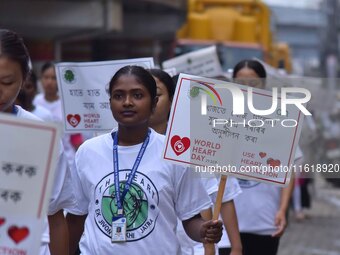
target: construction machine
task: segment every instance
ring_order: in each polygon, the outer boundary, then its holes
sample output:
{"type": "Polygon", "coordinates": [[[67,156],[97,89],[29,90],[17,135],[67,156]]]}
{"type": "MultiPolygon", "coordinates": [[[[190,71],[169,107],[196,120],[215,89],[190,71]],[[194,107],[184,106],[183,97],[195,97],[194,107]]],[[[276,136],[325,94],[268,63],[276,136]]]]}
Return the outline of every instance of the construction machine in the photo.
{"type": "Polygon", "coordinates": [[[278,43],[273,40],[270,9],[266,4],[259,0],[188,0],[188,10],[186,23],[181,27],[177,33],[176,43],[174,55],[179,55],[212,45],[217,45],[218,53],[222,66],[223,70],[226,71],[234,66],[239,61],[246,58],[257,58],[277,68],[284,68],[288,74],[291,72],[291,59],[288,45],[284,43],[278,43]]]}

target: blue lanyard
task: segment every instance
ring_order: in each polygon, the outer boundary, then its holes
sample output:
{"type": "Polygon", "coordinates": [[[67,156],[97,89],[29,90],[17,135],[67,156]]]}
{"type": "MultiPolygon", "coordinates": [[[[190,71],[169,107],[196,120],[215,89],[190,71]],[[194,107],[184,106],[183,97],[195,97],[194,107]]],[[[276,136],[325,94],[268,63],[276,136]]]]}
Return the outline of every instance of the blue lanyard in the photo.
{"type": "Polygon", "coordinates": [[[118,210],[118,214],[122,214],[123,213],[123,209],[122,202],[130,187],[133,179],[137,171],[139,165],[145,152],[146,148],[148,144],[149,143],[151,130],[149,128],[147,136],[144,141],[139,152],[127,181],[126,181],[122,196],[120,196],[119,177],[118,153],[118,137],[117,132],[111,134],[111,135],[113,139],[113,156],[114,176],[115,194],[118,210]]]}
{"type": "Polygon", "coordinates": [[[13,104],[12,110],[12,114],[17,115],[18,111],[18,107],[14,105],[13,104]]]}

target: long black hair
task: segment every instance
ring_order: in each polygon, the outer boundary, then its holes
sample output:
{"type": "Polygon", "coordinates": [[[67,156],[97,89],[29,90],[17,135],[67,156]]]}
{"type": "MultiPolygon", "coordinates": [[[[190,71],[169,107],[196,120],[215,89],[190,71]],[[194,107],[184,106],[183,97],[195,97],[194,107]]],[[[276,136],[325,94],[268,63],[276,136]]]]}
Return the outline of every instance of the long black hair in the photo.
{"type": "Polygon", "coordinates": [[[173,80],[169,74],[164,71],[160,69],[150,69],[148,70],[151,74],[151,75],[155,77],[162,82],[165,86],[167,90],[169,96],[169,100],[172,101],[174,94],[175,90],[175,86],[173,80]]]}
{"type": "Polygon", "coordinates": [[[0,56],[5,56],[14,61],[15,61],[19,63],[21,68],[23,79],[24,81],[27,78],[30,72],[30,59],[28,51],[25,45],[21,36],[20,36],[16,33],[10,30],[4,29],[0,29],[0,56]]]}

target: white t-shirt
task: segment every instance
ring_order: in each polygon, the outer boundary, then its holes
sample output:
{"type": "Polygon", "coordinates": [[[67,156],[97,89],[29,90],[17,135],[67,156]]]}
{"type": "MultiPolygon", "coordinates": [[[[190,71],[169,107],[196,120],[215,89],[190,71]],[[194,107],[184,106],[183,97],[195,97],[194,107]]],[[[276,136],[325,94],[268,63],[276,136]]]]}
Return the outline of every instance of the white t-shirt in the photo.
{"type": "Polygon", "coordinates": [[[35,105],[35,107],[33,111],[31,113],[36,116],[42,120],[46,121],[47,122],[51,122],[55,121],[53,119],[52,113],[47,109],[39,105],[35,105]]]}
{"type": "MultiPolygon", "coordinates": [[[[180,241],[181,248],[182,252],[182,255],[204,255],[204,247],[202,243],[195,242],[188,237],[185,232],[180,221],[177,230],[177,235],[180,241]]],[[[226,187],[223,196],[222,203],[228,202],[232,200],[242,192],[237,180],[234,177],[230,176],[227,179],[226,187]]],[[[216,200],[217,192],[218,190],[219,180],[214,177],[202,177],[201,180],[213,203],[215,204],[216,200]]],[[[227,234],[225,229],[223,227],[223,235],[220,242],[218,244],[218,248],[226,247],[230,247],[230,242],[227,234]]],[[[219,218],[221,221],[222,219],[220,216],[219,218]]]]}
{"type": "MultiPolygon", "coordinates": [[[[63,124],[64,120],[62,110],[62,103],[60,97],[57,101],[50,102],[45,99],[44,94],[37,94],[33,101],[34,106],[41,106],[50,111],[52,115],[53,121],[54,122],[63,124]]],[[[62,136],[62,140],[64,148],[65,156],[67,157],[68,161],[68,162],[71,166],[73,163],[74,158],[75,154],[75,150],[72,145],[70,141],[70,134],[64,133],[62,136]]]]}
{"type": "Polygon", "coordinates": [[[273,185],[250,180],[241,180],[240,178],[239,183],[243,192],[234,201],[236,209],[240,232],[264,235],[271,235],[278,229],[275,225],[275,217],[280,205],[280,201],[282,188],[273,185]]]}
{"type": "MultiPolygon", "coordinates": [[[[178,219],[177,222],[176,235],[178,239],[180,244],[181,254],[184,255],[189,255],[198,254],[202,249],[204,253],[204,248],[202,243],[199,243],[191,239],[186,233],[182,224],[182,221],[178,219]]],[[[196,178],[200,178],[201,181],[204,188],[207,192],[209,195],[211,200],[211,195],[217,192],[218,186],[217,181],[215,177],[206,178],[202,178],[197,174],[196,178]]]]}
{"type": "MultiPolygon", "coordinates": [[[[71,179],[70,171],[65,156],[64,156],[62,144],[60,144],[59,156],[58,157],[57,164],[54,181],[52,189],[50,201],[48,209],[48,215],[52,215],[62,209],[72,208],[75,206],[76,202],[72,186],[71,179]]],[[[40,119],[29,112],[25,110],[19,106],[16,106],[18,110],[17,117],[22,118],[35,120],[42,121],[40,119]]],[[[44,231],[42,237],[42,246],[49,244],[49,232],[47,218],[46,218],[44,227],[44,231]]],[[[45,254],[47,253],[40,253],[40,255],[45,254]]],[[[41,248],[46,250],[46,247],[41,248]]]]}
{"type": "MultiPolygon", "coordinates": [[[[161,154],[164,144],[164,136],[159,134],[152,130],[149,143],[146,149],[130,188],[124,200],[124,212],[127,219],[127,242],[121,243],[111,243],[111,217],[117,213],[114,196],[113,151],[113,142],[111,134],[105,134],[88,140],[78,149],[75,159],[75,168],[72,173],[77,194],[78,206],[69,212],[78,215],[87,215],[84,232],[80,242],[80,247],[82,254],[98,254],[103,255],[114,254],[179,254],[179,245],[175,232],[178,217],[183,221],[196,215],[201,211],[211,206],[210,200],[199,179],[193,177],[193,171],[183,167],[175,165],[161,159],[161,154]]],[[[119,176],[121,184],[126,181],[142,144],[131,146],[118,146],[119,162],[119,176]]]]}
{"type": "Polygon", "coordinates": [[[60,98],[58,100],[51,102],[47,101],[45,98],[43,93],[36,95],[33,101],[33,104],[36,106],[41,106],[50,111],[53,117],[53,119],[55,122],[59,122],[63,120],[62,108],[62,104],[60,98]]]}
{"type": "MultiPolygon", "coordinates": [[[[238,180],[243,192],[234,201],[236,209],[240,232],[245,233],[250,233],[262,235],[271,235],[277,231],[277,227],[275,225],[275,216],[279,209],[280,205],[282,188],[277,186],[250,180],[238,180]]],[[[295,154],[295,162],[303,156],[303,155],[299,147],[298,147],[295,154]]]]}

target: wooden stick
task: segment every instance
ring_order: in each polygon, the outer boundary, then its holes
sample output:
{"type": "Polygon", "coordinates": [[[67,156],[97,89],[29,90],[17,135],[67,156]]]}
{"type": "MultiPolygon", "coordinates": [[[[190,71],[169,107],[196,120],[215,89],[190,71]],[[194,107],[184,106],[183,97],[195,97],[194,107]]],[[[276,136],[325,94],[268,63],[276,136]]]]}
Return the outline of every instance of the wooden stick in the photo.
{"type": "Polygon", "coordinates": [[[214,209],[213,216],[212,220],[218,220],[220,213],[221,208],[222,200],[224,193],[225,188],[227,179],[227,176],[225,175],[221,175],[221,177],[218,190],[217,196],[214,209]]]}
{"type": "MultiPolygon", "coordinates": [[[[212,220],[218,220],[219,218],[222,202],[222,200],[224,193],[225,188],[227,179],[227,176],[225,175],[221,175],[217,196],[214,208],[213,216],[212,220]]],[[[215,248],[215,244],[209,243],[208,243],[204,245],[205,251],[211,253],[209,254],[214,254],[215,248]]]]}

